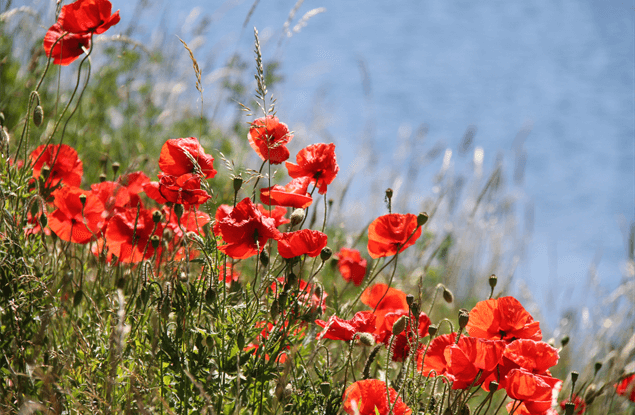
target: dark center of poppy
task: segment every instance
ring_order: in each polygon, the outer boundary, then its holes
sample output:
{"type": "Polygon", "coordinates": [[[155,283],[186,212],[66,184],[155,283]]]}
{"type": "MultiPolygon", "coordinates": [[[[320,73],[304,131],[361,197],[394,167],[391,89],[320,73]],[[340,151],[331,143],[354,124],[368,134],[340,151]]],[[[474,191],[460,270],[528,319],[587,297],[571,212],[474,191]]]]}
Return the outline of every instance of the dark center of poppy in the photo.
{"type": "Polygon", "coordinates": [[[499,330],[499,333],[501,337],[501,340],[503,340],[506,335],[506,332],[502,330],[499,330]]]}

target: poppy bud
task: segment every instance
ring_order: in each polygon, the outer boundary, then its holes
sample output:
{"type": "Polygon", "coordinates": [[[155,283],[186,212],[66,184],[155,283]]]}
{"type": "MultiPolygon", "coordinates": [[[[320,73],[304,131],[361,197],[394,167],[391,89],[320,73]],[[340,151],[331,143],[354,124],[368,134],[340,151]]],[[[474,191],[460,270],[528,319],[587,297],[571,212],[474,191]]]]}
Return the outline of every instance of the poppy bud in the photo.
{"type": "Polygon", "coordinates": [[[287,275],[286,282],[284,287],[284,291],[288,291],[290,289],[294,287],[297,282],[297,276],[292,272],[287,275]]]}
{"type": "Polygon", "coordinates": [[[403,332],[406,326],[408,320],[408,316],[402,316],[393,324],[392,331],[393,336],[397,336],[403,332]]]}
{"type": "Polygon", "coordinates": [[[120,164],[117,162],[113,162],[111,165],[112,170],[115,177],[120,167],[120,164]]]}
{"type": "Polygon", "coordinates": [[[319,298],[323,297],[322,296],[323,291],[322,286],[316,283],[314,286],[314,294],[319,298]]]}
{"type": "Polygon", "coordinates": [[[156,210],[157,211],[154,211],[152,215],[152,219],[154,223],[158,223],[162,221],[162,215],[160,211],[156,210]]]}
{"type": "Polygon", "coordinates": [[[271,318],[275,321],[279,314],[279,306],[278,299],[274,299],[271,306],[270,311],[271,318]]]}
{"type": "Polygon", "coordinates": [[[428,221],[429,217],[427,213],[426,212],[422,212],[418,214],[417,219],[417,226],[420,227],[422,226],[428,221]]]}
{"type": "Polygon", "coordinates": [[[320,384],[320,389],[321,391],[324,396],[328,396],[330,392],[331,388],[331,386],[329,382],[324,382],[320,384]]]}
{"type": "Polygon", "coordinates": [[[389,201],[392,198],[393,194],[393,190],[391,188],[387,188],[385,192],[386,197],[389,201]]]}
{"type": "Polygon", "coordinates": [[[30,210],[30,212],[33,218],[34,217],[38,214],[39,210],[39,204],[36,199],[31,205],[30,210]]]}
{"type": "Polygon", "coordinates": [[[205,293],[205,300],[208,305],[210,305],[214,303],[216,297],[216,293],[214,289],[210,287],[210,288],[207,289],[205,293]]]}
{"type": "Polygon", "coordinates": [[[428,329],[428,333],[432,339],[433,336],[434,337],[438,330],[438,327],[435,325],[430,325],[428,329]]]}
{"type": "Polygon", "coordinates": [[[488,280],[489,284],[492,289],[493,290],[497,284],[497,276],[494,274],[492,274],[489,278],[488,280]]]}
{"type": "Polygon", "coordinates": [[[570,337],[569,336],[565,336],[561,339],[561,343],[562,347],[564,347],[569,343],[570,339],[570,337]]]}
{"type": "Polygon", "coordinates": [[[466,311],[461,311],[459,314],[459,319],[458,317],[459,325],[460,329],[463,330],[468,323],[469,319],[469,313],[466,311]]]}
{"type": "Polygon", "coordinates": [[[241,188],[243,183],[243,179],[240,177],[238,176],[233,178],[233,187],[236,194],[241,188]]]}
{"type": "Polygon", "coordinates": [[[321,250],[320,257],[322,260],[323,261],[327,261],[332,255],[332,250],[328,246],[326,247],[325,247],[321,250]]]}
{"type": "Polygon", "coordinates": [[[47,179],[50,173],[50,167],[46,165],[42,167],[40,175],[43,179],[47,179]]]}
{"type": "Polygon", "coordinates": [[[443,287],[443,296],[444,300],[448,303],[452,303],[453,301],[453,294],[449,289],[444,286],[443,287]]]}
{"type": "Polygon", "coordinates": [[[105,173],[101,173],[99,176],[99,181],[103,183],[104,182],[107,180],[107,177],[105,173]]]}
{"type": "Polygon", "coordinates": [[[264,267],[267,267],[269,263],[269,256],[267,252],[263,249],[260,253],[259,257],[260,261],[264,267]]]}
{"type": "Polygon", "coordinates": [[[285,292],[281,292],[278,297],[278,305],[280,310],[284,310],[286,306],[287,299],[287,295],[285,292]]]}
{"type": "Polygon", "coordinates": [[[305,210],[299,208],[294,210],[290,218],[290,223],[291,227],[301,223],[305,218],[305,210]]]}
{"type": "Polygon", "coordinates": [[[596,362],[594,366],[594,375],[597,374],[602,367],[603,366],[602,362],[596,362]]]}
{"type": "Polygon", "coordinates": [[[42,123],[44,114],[43,115],[43,110],[41,106],[39,104],[35,109],[33,115],[33,121],[36,127],[40,127],[42,123]]]}
{"type": "Polygon", "coordinates": [[[408,294],[406,297],[406,301],[409,307],[411,307],[413,303],[414,299],[414,296],[412,294],[408,294]]]}
{"type": "Polygon", "coordinates": [[[173,209],[175,214],[179,220],[181,218],[184,212],[184,208],[182,204],[175,204],[173,209]]]}
{"type": "Polygon", "coordinates": [[[570,401],[569,401],[565,403],[565,414],[568,415],[573,415],[573,412],[575,408],[575,403],[570,401]]]}
{"type": "Polygon", "coordinates": [[[48,222],[47,216],[45,214],[41,214],[43,215],[40,215],[39,220],[41,227],[44,228],[47,226],[48,222]]]}
{"type": "Polygon", "coordinates": [[[590,383],[585,392],[584,398],[585,404],[589,405],[593,402],[596,396],[597,387],[595,383],[590,383]]]}
{"type": "Polygon", "coordinates": [[[360,344],[371,347],[372,345],[373,347],[375,343],[373,335],[369,333],[363,332],[362,333],[358,333],[358,339],[360,344]]]}
{"type": "Polygon", "coordinates": [[[78,290],[75,294],[73,300],[73,307],[75,307],[75,308],[79,306],[83,297],[83,292],[82,290],[78,290]]]}
{"type": "Polygon", "coordinates": [[[82,207],[85,207],[86,202],[87,198],[88,197],[84,194],[80,194],[79,197],[80,202],[82,205],[82,207]]]}

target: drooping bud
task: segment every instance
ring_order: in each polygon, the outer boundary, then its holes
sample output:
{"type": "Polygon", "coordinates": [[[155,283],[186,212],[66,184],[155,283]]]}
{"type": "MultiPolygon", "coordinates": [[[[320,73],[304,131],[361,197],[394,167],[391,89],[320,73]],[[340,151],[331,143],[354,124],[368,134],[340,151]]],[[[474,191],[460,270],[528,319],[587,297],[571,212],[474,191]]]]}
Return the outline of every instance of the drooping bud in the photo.
{"type": "Polygon", "coordinates": [[[417,226],[420,227],[424,225],[428,221],[429,217],[427,213],[426,212],[422,212],[418,214],[417,219],[417,226]]]}
{"type": "Polygon", "coordinates": [[[569,343],[570,339],[570,337],[569,336],[565,336],[561,339],[561,343],[562,347],[564,347],[569,343]]]}
{"type": "Polygon", "coordinates": [[[297,225],[301,223],[305,218],[306,214],[304,209],[296,208],[291,215],[290,220],[290,224],[292,227],[297,225]]]}
{"type": "Polygon", "coordinates": [[[321,285],[316,283],[314,286],[314,294],[319,298],[321,298],[322,297],[323,289],[321,285]]]}
{"type": "Polygon", "coordinates": [[[326,261],[331,258],[332,254],[332,249],[327,246],[321,250],[320,257],[322,261],[326,261]]]}
{"type": "Polygon", "coordinates": [[[288,291],[296,285],[298,279],[296,275],[292,272],[290,272],[287,276],[285,285],[284,287],[284,291],[288,291]]]}
{"type": "Polygon", "coordinates": [[[182,204],[178,204],[178,203],[174,205],[174,212],[178,219],[180,219],[182,216],[184,212],[184,208],[182,204]]]}
{"type": "Polygon", "coordinates": [[[373,335],[369,333],[363,332],[358,334],[359,343],[366,346],[372,347],[375,343],[373,335]]]}
{"type": "Polygon", "coordinates": [[[37,200],[38,199],[34,200],[30,207],[30,212],[32,217],[36,217],[39,212],[39,204],[37,200]]]}
{"type": "Polygon", "coordinates": [[[267,252],[264,249],[260,252],[259,257],[260,261],[263,266],[266,267],[268,266],[269,262],[269,256],[267,252]]]}
{"type": "Polygon", "coordinates": [[[42,123],[44,115],[43,113],[43,109],[39,104],[35,109],[33,115],[33,121],[36,127],[40,127],[42,123]]]}
{"type": "Polygon", "coordinates": [[[403,332],[406,326],[408,319],[408,317],[404,315],[399,318],[393,325],[392,330],[392,335],[397,336],[403,332]]]}
{"type": "Polygon", "coordinates": [[[443,296],[444,300],[448,303],[452,303],[453,301],[453,294],[447,287],[443,286],[443,296]]]}
{"type": "Polygon", "coordinates": [[[41,227],[44,228],[47,226],[48,222],[47,216],[45,214],[41,214],[43,215],[40,215],[39,219],[41,227]]]}
{"type": "Polygon", "coordinates": [[[587,405],[589,405],[593,402],[596,397],[597,385],[593,383],[591,383],[587,388],[584,395],[584,400],[587,405]]]}
{"type": "Polygon", "coordinates": [[[279,314],[279,306],[278,299],[274,299],[271,306],[270,311],[271,318],[275,321],[277,318],[279,314]]]}
{"type": "Polygon", "coordinates": [[[245,340],[244,335],[242,332],[239,332],[236,339],[237,343],[237,346],[239,350],[243,350],[245,344],[245,340]]]}

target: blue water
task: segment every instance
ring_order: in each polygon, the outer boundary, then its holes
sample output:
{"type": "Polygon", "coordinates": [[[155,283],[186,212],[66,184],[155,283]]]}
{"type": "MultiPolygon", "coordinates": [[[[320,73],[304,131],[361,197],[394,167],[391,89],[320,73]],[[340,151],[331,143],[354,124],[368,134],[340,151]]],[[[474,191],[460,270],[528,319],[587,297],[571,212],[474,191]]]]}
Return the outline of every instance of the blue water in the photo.
{"type": "MultiPolygon", "coordinates": [[[[307,25],[288,39],[281,30],[295,2],[284,0],[259,1],[250,21],[242,28],[252,1],[230,0],[223,2],[196,0],[151,7],[132,20],[133,6],[122,0],[113,0],[114,8],[122,8],[122,28],[132,21],[140,26],[131,37],[160,39],[167,52],[184,53],[174,33],[195,44],[194,28],[205,16],[211,21],[196,52],[203,64],[203,76],[225,65],[227,57],[237,51],[252,63],[253,25],[259,28],[265,59],[280,59],[285,80],[273,90],[278,99],[278,115],[297,132],[296,139],[305,142],[335,140],[343,178],[354,169],[360,153],[369,148],[383,157],[377,160],[378,169],[391,167],[400,137],[407,137],[425,122],[429,127],[426,149],[439,142],[455,151],[468,125],[476,125],[475,144],[484,148],[484,170],[492,170],[498,153],[502,152],[510,171],[513,167],[513,141],[519,131],[531,124],[531,132],[520,144],[527,157],[524,182],[511,188],[525,205],[533,204],[534,222],[530,245],[515,275],[529,286],[538,302],[557,314],[597,294],[588,290],[589,267],[595,262],[601,289],[613,290],[624,276],[628,227],[635,219],[634,32],[635,1],[541,0],[530,2],[491,2],[398,0],[378,1],[307,0],[300,6],[290,28],[309,10],[323,6],[327,10],[311,18],[307,25]]],[[[422,176],[420,194],[430,194],[437,165],[430,165],[422,176]]],[[[206,84],[206,102],[214,102],[219,89],[206,84]]],[[[193,89],[192,74],[185,72],[184,77],[193,89]]]]}

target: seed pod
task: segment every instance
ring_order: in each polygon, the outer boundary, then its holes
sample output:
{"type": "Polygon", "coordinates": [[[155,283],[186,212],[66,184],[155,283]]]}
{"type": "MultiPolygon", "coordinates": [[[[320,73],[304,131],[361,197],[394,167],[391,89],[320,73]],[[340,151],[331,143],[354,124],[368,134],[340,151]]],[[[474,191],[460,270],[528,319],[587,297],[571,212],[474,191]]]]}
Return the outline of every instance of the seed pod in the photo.
{"type": "Polygon", "coordinates": [[[463,312],[460,312],[458,320],[459,322],[459,326],[461,330],[465,328],[469,321],[469,313],[465,311],[461,311],[463,312]]]}
{"type": "Polygon", "coordinates": [[[270,314],[272,318],[272,320],[276,320],[279,314],[279,306],[278,299],[274,299],[271,306],[270,310],[270,314]]]}
{"type": "Polygon", "coordinates": [[[494,274],[493,274],[489,277],[488,281],[491,288],[494,289],[497,284],[497,276],[494,274]]]}
{"type": "Polygon", "coordinates": [[[104,182],[107,180],[107,177],[105,173],[101,173],[99,176],[99,181],[103,183],[104,182]]]}
{"type": "Polygon", "coordinates": [[[411,307],[413,303],[414,299],[414,296],[412,294],[408,294],[406,297],[406,301],[409,307],[411,307]]]}
{"type": "Polygon", "coordinates": [[[157,211],[154,211],[152,215],[152,219],[154,223],[158,223],[162,221],[162,215],[160,211],[156,210],[157,211]]]}
{"type": "Polygon", "coordinates": [[[565,415],[573,415],[575,408],[575,403],[570,401],[569,401],[565,403],[565,415]]]}
{"type": "Polygon", "coordinates": [[[331,388],[331,384],[327,382],[324,382],[320,384],[320,389],[322,393],[324,396],[328,396],[330,394],[331,388]]]}
{"type": "Polygon", "coordinates": [[[332,250],[328,247],[329,246],[325,247],[321,250],[320,257],[322,261],[327,261],[332,255],[332,250]]]}
{"type": "Polygon", "coordinates": [[[432,339],[433,336],[434,337],[438,330],[438,327],[435,325],[430,325],[428,329],[428,333],[432,339]]]}
{"type": "Polygon", "coordinates": [[[420,227],[424,225],[428,221],[429,217],[427,213],[426,212],[422,212],[418,214],[417,219],[417,226],[420,227]]]}
{"type": "Polygon", "coordinates": [[[151,246],[155,249],[157,249],[158,248],[160,243],[160,239],[158,235],[152,235],[150,238],[151,246]]]}
{"type": "Polygon", "coordinates": [[[82,207],[85,207],[86,202],[87,198],[88,197],[84,194],[80,194],[79,197],[80,202],[82,205],[82,207]]]}
{"type": "Polygon", "coordinates": [[[243,179],[240,177],[238,176],[233,178],[233,187],[236,194],[241,188],[243,183],[243,179]]]}
{"type": "Polygon", "coordinates": [[[33,115],[33,121],[36,127],[40,127],[42,123],[43,119],[44,116],[42,107],[39,104],[35,109],[33,115]]]}
{"type": "Polygon", "coordinates": [[[120,164],[117,162],[113,162],[111,165],[112,170],[114,175],[116,175],[120,168],[120,164]]]}

